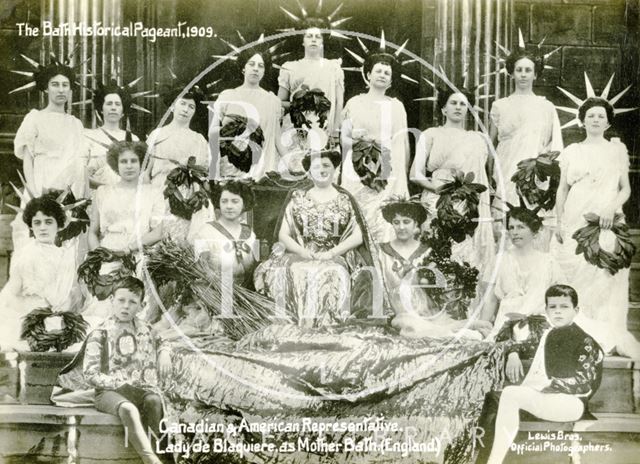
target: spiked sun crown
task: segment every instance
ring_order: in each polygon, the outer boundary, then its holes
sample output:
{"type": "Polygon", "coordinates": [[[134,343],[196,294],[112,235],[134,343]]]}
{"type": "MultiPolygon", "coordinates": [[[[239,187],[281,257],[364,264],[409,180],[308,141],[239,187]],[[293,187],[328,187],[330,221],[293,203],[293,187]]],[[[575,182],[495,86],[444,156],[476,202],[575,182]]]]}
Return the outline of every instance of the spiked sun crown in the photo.
{"type": "Polygon", "coordinates": [[[42,64],[25,55],[19,55],[32,66],[33,70],[31,71],[12,70],[13,73],[29,77],[32,81],[10,91],[9,94],[17,93],[29,90],[33,88],[43,91],[47,89],[48,81],[56,75],[60,74],[66,76],[69,80],[72,86],[81,86],[80,82],[76,80],[76,74],[71,65],[73,57],[78,47],[63,61],[59,60],[55,54],[51,53],[49,63],[47,64],[42,64]]]}
{"type": "MultiPolygon", "coordinates": [[[[565,89],[558,87],[558,89],[566,95],[577,107],[573,108],[562,106],[556,106],[557,109],[575,115],[574,119],[573,119],[562,126],[562,129],[581,124],[580,123],[579,116],[579,110],[588,98],[598,98],[586,73],[584,75],[585,80],[586,98],[582,100],[565,89]]],[[[614,115],[620,114],[632,111],[638,108],[615,108],[615,105],[631,87],[631,85],[628,86],[612,98],[609,98],[609,95],[615,74],[612,74],[608,82],[599,97],[600,98],[606,101],[613,107],[614,115]]]]}
{"type": "Polygon", "coordinates": [[[350,17],[342,18],[337,18],[337,15],[344,5],[341,3],[335,8],[333,12],[326,16],[322,15],[323,0],[318,0],[317,6],[313,15],[309,14],[299,0],[296,0],[300,12],[298,16],[281,6],[279,7],[294,24],[294,28],[283,29],[283,31],[299,30],[303,30],[311,28],[329,29],[331,37],[336,37],[346,39],[347,37],[336,31],[331,30],[336,28],[350,19],[350,17]]]}
{"type": "Polygon", "coordinates": [[[393,53],[388,52],[384,31],[382,30],[378,50],[369,50],[358,36],[357,40],[362,50],[361,55],[346,47],[344,49],[361,65],[358,67],[345,67],[344,70],[351,71],[360,72],[364,82],[368,85],[369,83],[366,76],[367,68],[377,57],[384,57],[385,61],[389,62],[393,70],[393,75],[399,74],[402,79],[416,84],[419,82],[403,73],[401,68],[405,65],[415,61],[415,59],[400,61],[399,58],[408,43],[408,39],[393,53]]]}
{"type": "Polygon", "coordinates": [[[553,69],[553,67],[546,64],[546,61],[554,54],[562,48],[558,47],[551,51],[545,54],[542,53],[542,47],[546,38],[545,36],[535,47],[527,47],[523,38],[522,31],[518,28],[518,46],[511,50],[496,42],[499,52],[500,52],[498,56],[491,55],[492,58],[502,65],[499,71],[495,71],[487,74],[484,76],[498,74],[508,74],[507,65],[508,61],[513,59],[522,54],[531,54],[534,58],[534,64],[536,64],[536,68],[539,72],[545,69],[553,69]]]}

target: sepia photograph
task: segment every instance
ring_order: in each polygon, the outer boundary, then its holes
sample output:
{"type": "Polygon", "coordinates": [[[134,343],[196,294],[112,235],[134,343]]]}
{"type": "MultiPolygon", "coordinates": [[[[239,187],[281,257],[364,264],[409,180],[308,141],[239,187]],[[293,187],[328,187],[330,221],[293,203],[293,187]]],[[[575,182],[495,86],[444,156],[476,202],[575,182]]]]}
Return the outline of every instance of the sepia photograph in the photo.
{"type": "Polygon", "coordinates": [[[640,459],[640,19],[640,0],[3,0],[0,11],[0,463],[13,464],[268,464],[434,464],[636,464],[640,459]]]}

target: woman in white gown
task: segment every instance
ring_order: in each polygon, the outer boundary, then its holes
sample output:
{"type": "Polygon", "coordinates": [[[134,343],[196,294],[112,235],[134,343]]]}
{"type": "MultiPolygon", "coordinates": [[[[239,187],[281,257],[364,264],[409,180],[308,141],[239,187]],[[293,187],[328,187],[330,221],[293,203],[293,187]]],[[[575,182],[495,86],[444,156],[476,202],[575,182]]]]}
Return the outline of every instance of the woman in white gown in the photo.
{"type": "Polygon", "coordinates": [[[152,155],[148,168],[150,172],[151,183],[159,189],[163,190],[167,174],[177,166],[173,161],[186,165],[190,157],[195,157],[196,165],[209,166],[210,159],[209,146],[203,135],[191,129],[190,125],[197,111],[202,110],[198,108],[205,95],[195,86],[184,95],[171,102],[171,120],[169,124],[153,130],[147,140],[152,155]]]}
{"type": "MultiPolygon", "coordinates": [[[[47,106],[42,110],[32,110],[26,115],[17,132],[14,141],[14,155],[23,161],[23,168],[26,185],[25,200],[40,196],[48,189],[66,190],[69,186],[76,198],[85,198],[87,191],[86,166],[86,146],[82,123],[64,110],[71,97],[71,89],[76,77],[72,69],[64,65],[52,63],[35,71],[34,76],[37,89],[47,94],[47,106]]],[[[28,240],[28,229],[19,217],[12,222],[14,251],[18,249],[28,240]]]]}
{"type": "MultiPolygon", "coordinates": [[[[550,254],[535,249],[533,245],[535,237],[542,227],[542,220],[535,212],[523,207],[512,207],[507,216],[507,228],[512,246],[499,257],[495,257],[493,266],[488,267],[486,273],[496,273],[492,297],[485,304],[484,318],[490,321],[495,313],[492,336],[497,335],[504,323],[513,318],[525,317],[538,314],[543,315],[545,306],[544,297],[546,290],[552,285],[567,282],[560,267],[550,254]],[[493,269],[497,262],[498,268],[493,269]]],[[[491,281],[490,277],[485,277],[485,281],[491,281]]]]}
{"type": "Polygon", "coordinates": [[[540,154],[552,150],[561,151],[563,146],[559,120],[553,104],[544,97],[535,95],[533,91],[534,81],[541,75],[543,68],[543,57],[537,53],[519,48],[510,54],[506,61],[506,69],[515,82],[515,90],[510,96],[496,100],[491,107],[491,134],[493,139],[497,136],[496,156],[493,174],[496,184],[496,198],[494,203],[499,214],[507,209],[505,203],[518,204],[518,197],[515,186],[511,179],[517,170],[518,163],[524,159],[535,158],[540,154]]]}
{"type": "Polygon", "coordinates": [[[214,116],[216,121],[210,131],[210,137],[213,149],[218,150],[217,138],[221,127],[230,122],[229,116],[240,116],[254,121],[261,130],[264,138],[259,159],[251,159],[250,169],[246,171],[231,163],[227,156],[220,158],[220,177],[224,178],[231,177],[237,178],[247,177],[258,181],[268,172],[275,170],[278,164],[279,156],[283,150],[280,143],[280,120],[282,113],[281,103],[276,95],[262,88],[260,84],[265,74],[269,72],[271,65],[271,59],[268,53],[251,48],[242,52],[238,55],[237,64],[243,75],[243,83],[238,87],[223,91],[219,96],[214,106],[214,116]]]}
{"type": "Polygon", "coordinates": [[[458,335],[467,338],[480,339],[490,328],[490,324],[483,321],[454,320],[446,312],[434,307],[424,289],[419,287],[418,269],[427,264],[431,249],[417,239],[421,231],[421,227],[427,218],[427,211],[421,203],[405,200],[393,200],[381,207],[384,218],[393,228],[395,236],[393,240],[381,244],[379,255],[384,282],[390,304],[395,314],[391,324],[400,331],[401,335],[413,338],[438,338],[458,335]]]}
{"type": "Polygon", "coordinates": [[[354,97],[348,101],[343,112],[343,130],[341,134],[344,158],[341,186],[352,193],[362,210],[375,241],[389,241],[393,235],[391,227],[382,217],[381,206],[383,201],[394,195],[408,196],[407,169],[409,157],[409,148],[407,128],[407,117],[403,104],[397,99],[385,95],[395,79],[400,80],[399,67],[394,56],[386,53],[378,53],[366,57],[364,68],[369,86],[368,92],[354,97]],[[367,160],[367,156],[359,152],[360,146],[367,151],[372,143],[379,154],[376,159],[367,160]],[[376,166],[370,174],[364,176],[357,163],[353,163],[356,158],[360,158],[360,163],[376,166]],[[380,184],[380,179],[387,183],[380,184]]]}
{"type": "MultiPolygon", "coordinates": [[[[93,96],[94,107],[102,119],[103,123],[99,128],[85,130],[85,135],[89,140],[89,159],[87,167],[90,187],[96,189],[102,185],[111,185],[120,181],[119,175],[109,167],[106,158],[108,147],[115,141],[124,141],[127,137],[128,132],[120,128],[120,120],[130,112],[132,99],[126,88],[118,86],[115,82],[105,85],[100,84],[94,91],[93,96]]],[[[139,141],[138,137],[129,133],[133,141],[139,141]]]]}
{"type": "MultiPolygon", "coordinates": [[[[118,173],[120,179],[118,183],[99,187],[95,195],[88,238],[90,251],[100,247],[119,252],[133,253],[139,264],[141,261],[142,247],[156,243],[162,238],[162,219],[165,213],[164,200],[160,192],[150,184],[140,182],[142,165],[147,149],[146,144],[139,142],[124,142],[114,142],[107,153],[107,161],[112,170],[118,173]]],[[[109,315],[108,300],[100,301],[92,298],[82,315],[93,327],[109,315]]],[[[108,274],[116,270],[108,262],[100,269],[100,274],[108,274]]],[[[142,277],[140,269],[137,273],[142,277]]]]}
{"type": "Polygon", "coordinates": [[[445,183],[452,180],[457,171],[474,174],[474,182],[483,185],[488,189],[479,195],[478,214],[478,224],[473,235],[460,243],[454,243],[452,247],[452,259],[467,262],[472,266],[478,268],[482,276],[485,267],[495,255],[495,245],[492,228],[488,179],[486,170],[489,151],[489,142],[483,134],[477,131],[465,130],[465,120],[469,106],[473,105],[471,94],[455,92],[452,88],[438,92],[438,105],[445,119],[443,126],[430,128],[424,131],[418,147],[425,148],[417,151],[410,173],[410,180],[423,188],[422,200],[432,214],[436,212],[436,204],[439,198],[437,191],[445,183]],[[431,176],[427,177],[429,171],[431,176]]]}
{"type": "MultiPolygon", "coordinates": [[[[279,88],[278,95],[286,112],[289,109],[293,95],[304,86],[310,89],[320,89],[331,104],[327,120],[326,132],[328,136],[335,137],[340,127],[340,116],[343,108],[344,86],[344,73],[341,67],[341,60],[324,58],[324,38],[319,28],[311,27],[306,30],[303,37],[304,57],[298,60],[285,62],[281,67],[278,82],[279,88]]],[[[288,115],[284,119],[282,125],[283,133],[292,129],[293,125],[288,115]]]]}
{"type": "Polygon", "coordinates": [[[562,153],[560,159],[561,179],[557,194],[556,209],[558,220],[557,242],[552,242],[552,250],[567,276],[569,282],[577,291],[580,297],[582,310],[585,315],[597,321],[610,332],[614,338],[627,334],[627,321],[629,290],[629,269],[622,269],[613,275],[608,271],[587,262],[582,254],[576,254],[577,241],[571,237],[579,229],[587,224],[584,214],[593,213],[599,216],[601,232],[600,241],[603,247],[614,221],[614,216],[622,214],[622,207],[630,196],[629,169],[629,159],[625,145],[617,139],[607,140],[603,135],[613,119],[613,108],[606,100],[599,98],[588,98],[579,109],[579,118],[586,130],[586,137],[582,142],[569,145],[562,153]]]}
{"type": "Polygon", "coordinates": [[[107,161],[114,172],[118,172],[120,180],[117,184],[102,186],[97,190],[93,209],[89,234],[89,246],[92,250],[100,246],[111,250],[137,253],[141,251],[141,246],[150,245],[161,239],[162,235],[161,219],[164,213],[164,202],[159,192],[151,185],[139,182],[141,167],[146,151],[146,144],[139,142],[117,142],[112,145],[107,154],[107,161]]]}
{"type": "Polygon", "coordinates": [[[0,344],[3,350],[13,347],[26,349],[26,342],[20,341],[22,318],[34,309],[48,306],[54,311],[74,311],[80,308],[82,300],[77,283],[76,268],[75,239],[63,242],[59,247],[55,245],[56,234],[65,226],[66,216],[61,206],[50,195],[36,198],[28,202],[21,218],[29,228],[33,237],[27,240],[26,244],[14,253],[12,257],[9,279],[0,293],[0,308],[2,312],[2,323],[0,327],[0,344]]]}
{"type": "MultiPolygon", "coordinates": [[[[149,173],[151,183],[161,195],[164,190],[167,177],[172,170],[177,167],[176,163],[187,165],[190,158],[194,157],[196,166],[210,167],[211,157],[208,143],[202,134],[191,129],[190,126],[195,118],[200,118],[205,110],[201,104],[204,94],[198,86],[194,86],[180,98],[171,99],[172,94],[167,97],[167,101],[171,103],[171,120],[169,124],[153,130],[147,140],[151,156],[147,169],[149,173]]],[[[194,230],[213,217],[212,208],[203,208],[193,214],[190,221],[171,214],[169,204],[165,201],[164,233],[178,240],[188,239],[194,230]]],[[[189,197],[196,187],[179,186],[183,197],[189,197]]],[[[175,90],[173,94],[178,95],[175,90]]]]}

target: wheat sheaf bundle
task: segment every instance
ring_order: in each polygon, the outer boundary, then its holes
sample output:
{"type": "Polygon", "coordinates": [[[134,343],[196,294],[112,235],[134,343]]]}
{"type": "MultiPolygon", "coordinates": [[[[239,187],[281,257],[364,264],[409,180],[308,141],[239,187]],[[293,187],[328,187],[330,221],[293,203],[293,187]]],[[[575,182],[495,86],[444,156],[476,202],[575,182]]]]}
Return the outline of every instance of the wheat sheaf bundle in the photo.
{"type": "Polygon", "coordinates": [[[214,269],[208,260],[196,258],[191,246],[186,243],[178,243],[171,240],[164,240],[161,244],[146,251],[146,267],[153,282],[159,288],[171,282],[175,282],[177,292],[185,299],[192,299],[195,304],[222,323],[226,335],[233,340],[237,340],[272,323],[274,318],[274,302],[259,294],[236,284],[231,284],[221,277],[220,269],[214,269]],[[225,312],[222,309],[230,295],[232,304],[225,312]]]}

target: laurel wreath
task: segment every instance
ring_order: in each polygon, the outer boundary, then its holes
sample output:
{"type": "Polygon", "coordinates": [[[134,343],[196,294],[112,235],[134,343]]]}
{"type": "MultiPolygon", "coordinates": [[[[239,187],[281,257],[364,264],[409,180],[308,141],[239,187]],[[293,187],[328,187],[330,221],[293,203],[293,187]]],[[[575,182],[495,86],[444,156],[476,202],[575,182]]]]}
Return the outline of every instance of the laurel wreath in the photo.
{"type": "Polygon", "coordinates": [[[53,312],[49,307],[33,309],[24,319],[21,332],[21,338],[27,341],[31,350],[37,352],[46,352],[53,348],[58,352],[60,352],[75,343],[82,341],[85,337],[89,325],[82,315],[68,311],[62,312],[53,312]],[[50,317],[62,317],[62,329],[49,332],[45,328],[45,320],[50,317]]]}
{"type": "Polygon", "coordinates": [[[209,195],[208,173],[207,168],[195,164],[195,157],[190,157],[186,165],[177,163],[177,167],[170,171],[166,179],[163,194],[169,203],[170,212],[174,215],[190,221],[194,213],[209,205],[209,195]],[[180,190],[183,185],[193,192],[186,199],[180,190]],[[195,185],[199,188],[191,190],[195,185]]]}
{"type": "Polygon", "coordinates": [[[436,305],[436,307],[443,308],[454,318],[459,319],[466,318],[466,309],[470,301],[475,297],[479,271],[466,262],[460,263],[451,259],[451,238],[442,234],[440,230],[432,230],[423,234],[421,240],[429,246],[431,252],[420,265],[418,276],[420,280],[426,280],[431,287],[425,288],[426,292],[436,305]],[[438,279],[434,267],[445,278],[445,285],[438,285],[438,279]]]}
{"type": "Polygon", "coordinates": [[[478,225],[479,212],[478,214],[479,195],[488,188],[484,185],[473,182],[475,176],[473,172],[465,173],[456,170],[452,180],[441,186],[438,190],[439,197],[436,204],[437,214],[431,224],[432,228],[438,229],[443,236],[450,237],[458,243],[464,241],[467,235],[472,236],[478,225]]]}
{"type": "Polygon", "coordinates": [[[557,190],[560,182],[560,167],[557,159],[560,153],[559,151],[552,151],[540,154],[537,158],[532,158],[526,159],[518,163],[516,172],[511,179],[515,184],[517,193],[531,205],[539,206],[540,208],[548,211],[554,209],[557,190]],[[543,188],[538,184],[548,182],[548,188],[543,188]]]}
{"type": "Polygon", "coordinates": [[[115,283],[127,276],[134,275],[136,268],[136,263],[132,254],[118,251],[113,251],[102,247],[98,247],[88,253],[85,260],[78,268],[78,280],[82,280],[87,286],[92,295],[96,296],[100,300],[106,299],[111,293],[111,289],[115,283]],[[105,275],[99,273],[103,263],[120,261],[123,267],[105,275]],[[105,292],[96,292],[96,288],[104,288],[105,292]]]}
{"type": "Polygon", "coordinates": [[[254,161],[253,157],[252,144],[247,143],[244,149],[239,148],[236,141],[240,137],[248,130],[250,133],[247,139],[255,145],[262,147],[265,139],[263,132],[258,123],[251,119],[237,115],[228,115],[224,117],[232,120],[223,125],[220,130],[220,153],[221,157],[227,157],[230,163],[238,169],[244,172],[249,172],[252,166],[254,161]]]}
{"type": "Polygon", "coordinates": [[[615,275],[621,269],[629,268],[636,248],[632,241],[627,224],[623,222],[624,215],[615,213],[613,225],[611,229],[616,238],[613,252],[609,252],[601,248],[599,241],[601,231],[600,224],[600,217],[593,213],[588,213],[584,215],[587,225],[577,230],[571,237],[577,241],[576,254],[583,254],[585,260],[591,264],[608,271],[611,275],[615,275]]]}
{"type": "Polygon", "coordinates": [[[317,88],[309,89],[306,85],[302,85],[300,90],[294,93],[290,107],[290,115],[292,123],[295,128],[299,129],[305,126],[310,129],[312,126],[304,114],[306,112],[312,112],[317,113],[320,127],[324,127],[328,114],[331,108],[331,103],[325,95],[323,91],[317,88]]]}
{"type": "Polygon", "coordinates": [[[359,140],[352,146],[352,163],[355,171],[360,177],[362,184],[378,192],[384,191],[388,183],[387,179],[391,171],[390,156],[390,150],[374,140],[359,140]]]}

